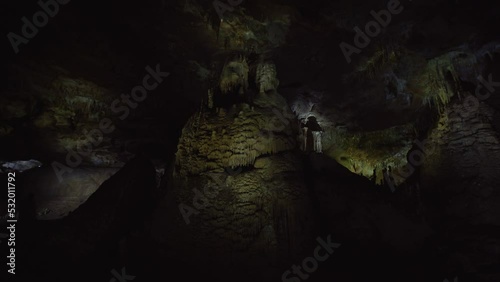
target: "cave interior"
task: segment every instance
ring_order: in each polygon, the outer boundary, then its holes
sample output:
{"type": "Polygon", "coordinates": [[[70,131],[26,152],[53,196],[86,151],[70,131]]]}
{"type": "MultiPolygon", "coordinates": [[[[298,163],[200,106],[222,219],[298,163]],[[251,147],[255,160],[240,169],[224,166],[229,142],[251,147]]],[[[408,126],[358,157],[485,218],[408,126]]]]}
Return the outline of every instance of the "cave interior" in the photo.
{"type": "Polygon", "coordinates": [[[253,281],[319,281],[500,282],[500,81],[500,5],[498,1],[426,0],[287,0],[172,0],[116,1],[23,0],[6,2],[4,63],[6,70],[0,90],[0,180],[9,190],[0,194],[0,249],[3,274],[24,281],[253,281]]]}

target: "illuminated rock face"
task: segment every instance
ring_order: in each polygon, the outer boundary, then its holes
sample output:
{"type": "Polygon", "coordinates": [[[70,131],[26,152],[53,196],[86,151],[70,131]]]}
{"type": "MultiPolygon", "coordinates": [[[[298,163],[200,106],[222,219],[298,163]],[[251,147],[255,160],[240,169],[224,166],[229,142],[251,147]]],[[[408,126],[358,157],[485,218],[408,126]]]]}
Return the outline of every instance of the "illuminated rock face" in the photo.
{"type": "Polygon", "coordinates": [[[302,164],[295,152],[298,132],[297,122],[285,99],[276,92],[278,84],[275,67],[272,63],[261,59],[252,66],[248,66],[245,57],[236,57],[223,66],[218,85],[209,91],[207,106],[191,117],[184,127],[178,143],[173,174],[170,182],[166,199],[155,215],[158,224],[153,233],[156,239],[190,259],[197,257],[209,258],[225,265],[239,261],[256,265],[267,265],[296,256],[308,245],[313,223],[310,202],[306,189],[302,164]],[[225,104],[214,98],[214,93],[219,93],[224,97],[249,96],[249,91],[257,94],[250,100],[226,99],[225,104]],[[256,89],[248,89],[249,69],[253,69],[256,89]]]}
{"type": "Polygon", "coordinates": [[[284,98],[275,93],[271,95],[261,94],[254,100],[254,107],[244,103],[231,106],[228,110],[222,108],[216,113],[205,111],[195,114],[187,123],[180,138],[176,155],[176,173],[181,176],[196,175],[203,172],[221,172],[228,167],[251,166],[257,157],[268,154],[272,154],[293,149],[296,145],[296,128],[291,124],[296,124],[284,98]]]}
{"type": "Polygon", "coordinates": [[[195,114],[184,127],[176,155],[175,170],[164,205],[157,211],[158,228],[153,232],[158,239],[179,252],[194,257],[200,252],[214,260],[226,264],[228,255],[233,262],[240,260],[245,263],[267,265],[279,260],[292,258],[308,245],[313,224],[311,207],[304,180],[302,163],[296,153],[297,123],[284,98],[276,93],[261,93],[256,97],[253,106],[243,103],[234,105],[228,109],[221,108],[216,112],[203,111],[195,114]]]}

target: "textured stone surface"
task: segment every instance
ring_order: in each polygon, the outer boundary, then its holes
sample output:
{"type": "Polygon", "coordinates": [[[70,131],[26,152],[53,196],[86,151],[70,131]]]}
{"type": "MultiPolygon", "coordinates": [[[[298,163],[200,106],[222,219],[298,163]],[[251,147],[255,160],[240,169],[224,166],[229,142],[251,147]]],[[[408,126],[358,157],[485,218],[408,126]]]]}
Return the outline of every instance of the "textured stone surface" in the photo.
{"type": "Polygon", "coordinates": [[[208,171],[220,172],[229,167],[248,166],[252,165],[257,157],[267,154],[271,154],[293,149],[295,145],[294,127],[290,126],[294,123],[290,110],[281,96],[274,94],[263,94],[257,97],[254,106],[243,104],[234,105],[229,109],[220,109],[218,113],[202,112],[195,114],[189,121],[183,130],[183,134],[180,139],[176,156],[177,173],[181,176],[194,175],[208,171]]]}
{"type": "Polygon", "coordinates": [[[264,266],[297,256],[312,242],[313,219],[311,205],[304,180],[302,163],[296,154],[294,120],[286,117],[292,116],[284,98],[275,93],[261,94],[254,101],[254,107],[247,104],[237,104],[228,110],[220,109],[218,113],[208,112],[197,113],[186,125],[180,138],[176,158],[176,169],[165,200],[156,212],[154,238],[173,249],[184,259],[210,258],[225,265],[229,263],[251,264],[264,266]],[[197,211],[190,215],[187,224],[180,210],[179,204],[193,208],[197,211]],[[225,261],[226,256],[231,256],[231,262],[225,261]]]}

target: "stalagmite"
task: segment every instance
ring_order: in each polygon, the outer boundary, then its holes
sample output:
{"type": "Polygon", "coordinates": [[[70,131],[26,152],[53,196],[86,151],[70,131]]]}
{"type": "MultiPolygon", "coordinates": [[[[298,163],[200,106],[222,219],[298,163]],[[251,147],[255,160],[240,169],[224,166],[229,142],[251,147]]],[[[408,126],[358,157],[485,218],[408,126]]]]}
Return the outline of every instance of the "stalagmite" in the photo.
{"type": "Polygon", "coordinates": [[[322,146],[321,137],[323,133],[322,131],[313,131],[312,133],[313,135],[314,151],[320,153],[322,153],[322,146]]]}

